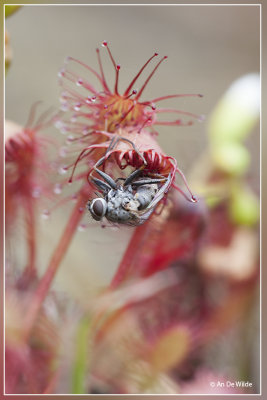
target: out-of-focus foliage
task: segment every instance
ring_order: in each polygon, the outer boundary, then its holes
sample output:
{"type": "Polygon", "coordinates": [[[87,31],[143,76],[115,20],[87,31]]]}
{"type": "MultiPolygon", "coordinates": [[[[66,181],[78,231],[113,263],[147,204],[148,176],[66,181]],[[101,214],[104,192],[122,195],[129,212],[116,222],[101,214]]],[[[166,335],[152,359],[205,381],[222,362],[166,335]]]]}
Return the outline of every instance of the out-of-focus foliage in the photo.
{"type": "Polygon", "coordinates": [[[22,6],[19,5],[5,5],[5,18],[6,18],[10,16],[15,12],[22,6]]]}
{"type": "MultiPolygon", "coordinates": [[[[5,74],[8,70],[12,59],[12,50],[10,44],[10,40],[9,35],[7,31],[5,31],[5,74]]],[[[5,18],[9,17],[21,7],[20,5],[5,5],[5,18]]]]}

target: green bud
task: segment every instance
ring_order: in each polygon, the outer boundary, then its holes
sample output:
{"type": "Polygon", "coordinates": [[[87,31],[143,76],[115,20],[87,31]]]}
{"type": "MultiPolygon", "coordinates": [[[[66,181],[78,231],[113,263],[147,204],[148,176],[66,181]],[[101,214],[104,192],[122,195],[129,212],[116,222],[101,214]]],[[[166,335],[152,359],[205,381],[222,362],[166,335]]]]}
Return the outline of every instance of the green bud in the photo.
{"type": "Polygon", "coordinates": [[[243,225],[250,226],[254,225],[258,222],[259,216],[259,202],[257,198],[251,190],[247,188],[241,188],[239,187],[234,190],[231,200],[229,210],[230,217],[233,222],[239,225],[243,225]]]}
{"type": "Polygon", "coordinates": [[[224,143],[219,146],[214,146],[212,153],[212,157],[215,164],[217,168],[226,173],[233,175],[240,175],[244,174],[247,170],[250,162],[250,155],[246,148],[242,145],[237,143],[224,143]]]}
{"type": "Polygon", "coordinates": [[[260,79],[258,74],[249,74],[240,78],[233,83],[227,91],[215,109],[211,117],[209,125],[209,130],[212,141],[216,144],[217,143],[232,141],[240,141],[244,139],[248,136],[259,119],[260,105],[260,79]]]}

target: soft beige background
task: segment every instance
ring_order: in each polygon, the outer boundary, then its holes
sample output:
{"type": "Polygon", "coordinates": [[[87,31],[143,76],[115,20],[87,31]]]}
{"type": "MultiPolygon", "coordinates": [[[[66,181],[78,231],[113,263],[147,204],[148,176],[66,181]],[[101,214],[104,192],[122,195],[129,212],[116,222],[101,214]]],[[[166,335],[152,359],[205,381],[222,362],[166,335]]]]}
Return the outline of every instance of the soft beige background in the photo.
{"type": "MultiPolygon", "coordinates": [[[[26,122],[30,107],[36,100],[43,100],[46,107],[51,105],[58,106],[59,89],[57,82],[57,72],[61,67],[66,56],[71,55],[84,61],[93,67],[97,67],[95,49],[105,39],[109,41],[114,56],[117,62],[121,64],[121,74],[120,87],[124,88],[147,58],[155,51],[170,57],[162,65],[144,93],[146,99],[167,94],[180,93],[203,93],[205,98],[178,99],[165,103],[181,109],[206,115],[207,120],[215,104],[233,80],[246,73],[260,71],[259,44],[260,11],[258,6],[212,6],[25,6],[8,20],[6,26],[10,34],[14,55],[14,59],[6,80],[6,117],[22,125],[26,122]]],[[[82,300],[110,280],[131,234],[131,229],[127,228],[116,230],[109,228],[103,230],[91,221],[90,228],[83,232],[78,232],[57,276],[58,287],[71,292],[82,300]]],[[[206,122],[185,128],[173,127],[158,129],[160,133],[159,141],[165,152],[177,158],[183,170],[188,171],[192,162],[206,145],[206,122]]],[[[49,221],[40,221],[40,267],[44,270],[54,245],[64,227],[70,206],[55,212],[49,221]]],[[[114,72],[107,55],[103,52],[105,70],[109,81],[114,79],[114,72]]],[[[258,166],[259,144],[255,137],[250,142],[254,158],[254,165],[258,166]]],[[[51,129],[51,134],[60,135],[56,130],[51,129]]]]}

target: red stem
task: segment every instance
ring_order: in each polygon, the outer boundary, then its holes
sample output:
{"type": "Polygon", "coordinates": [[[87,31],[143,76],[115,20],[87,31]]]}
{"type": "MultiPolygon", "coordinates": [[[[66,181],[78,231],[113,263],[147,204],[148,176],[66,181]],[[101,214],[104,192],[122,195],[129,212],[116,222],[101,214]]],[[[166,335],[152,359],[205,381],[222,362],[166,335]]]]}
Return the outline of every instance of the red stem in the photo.
{"type": "Polygon", "coordinates": [[[35,218],[35,212],[34,205],[32,199],[29,199],[26,210],[25,214],[26,224],[27,233],[28,255],[28,262],[27,267],[25,272],[30,274],[30,276],[34,276],[36,272],[36,264],[35,266],[36,258],[36,239],[35,218]]]}
{"type": "Polygon", "coordinates": [[[142,244],[145,241],[150,228],[151,221],[147,221],[145,224],[140,226],[136,228],[130,240],[130,242],[126,250],[120,263],[116,273],[111,282],[110,287],[112,289],[118,288],[117,287],[127,275],[131,273],[131,269],[134,265],[133,260],[142,244]]]}
{"type": "Polygon", "coordinates": [[[33,295],[28,312],[25,318],[25,325],[26,329],[25,334],[27,338],[30,333],[36,319],[39,310],[49,290],[54,277],[62,260],[66,253],[73,236],[80,221],[84,213],[80,211],[80,208],[84,206],[85,201],[88,197],[88,192],[81,190],[79,196],[66,227],[62,236],[53,254],[48,267],[44,275],[40,281],[39,285],[33,295]]]}

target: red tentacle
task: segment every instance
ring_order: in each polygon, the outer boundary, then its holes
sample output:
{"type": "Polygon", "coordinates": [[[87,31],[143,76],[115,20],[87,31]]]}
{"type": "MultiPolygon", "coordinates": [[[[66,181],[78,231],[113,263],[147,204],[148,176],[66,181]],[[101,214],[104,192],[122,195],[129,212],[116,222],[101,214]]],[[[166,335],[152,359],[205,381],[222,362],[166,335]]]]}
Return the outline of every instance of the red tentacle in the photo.
{"type": "Polygon", "coordinates": [[[175,94],[173,95],[169,95],[156,98],[150,101],[150,102],[154,102],[154,103],[164,100],[173,98],[188,97],[203,97],[203,95],[201,94],[175,94]]]}
{"type": "Polygon", "coordinates": [[[67,57],[66,62],[66,66],[70,60],[71,61],[75,62],[80,65],[94,74],[101,83],[104,88],[102,77],[92,68],[86,64],[72,57],[67,57]]]}
{"type": "Polygon", "coordinates": [[[130,83],[128,87],[124,93],[124,96],[127,96],[129,92],[138,78],[141,74],[145,68],[150,62],[154,57],[158,56],[158,53],[153,53],[155,54],[148,59],[148,60],[139,71],[132,81],[130,83]]]}
{"type": "Polygon", "coordinates": [[[164,56],[158,63],[152,71],[151,73],[146,80],[138,93],[136,97],[136,101],[140,97],[148,83],[154,74],[155,72],[163,61],[168,58],[166,57],[168,56],[164,56]]]}
{"type": "Polygon", "coordinates": [[[98,48],[96,49],[98,61],[101,75],[102,81],[103,86],[106,91],[110,94],[111,94],[111,92],[107,84],[104,74],[102,63],[100,55],[100,52],[98,48]]]}
{"type": "Polygon", "coordinates": [[[79,155],[74,164],[73,169],[71,175],[69,179],[69,182],[72,182],[73,176],[76,168],[79,162],[84,158],[88,156],[91,152],[93,150],[97,148],[102,148],[104,149],[108,147],[108,144],[103,143],[101,144],[96,144],[86,147],[88,148],[83,149],[81,153],[79,155]]]}
{"type": "Polygon", "coordinates": [[[189,116],[199,120],[202,120],[203,118],[204,117],[193,113],[188,112],[175,109],[171,108],[157,108],[155,111],[156,114],[163,113],[176,113],[189,116]]]}

